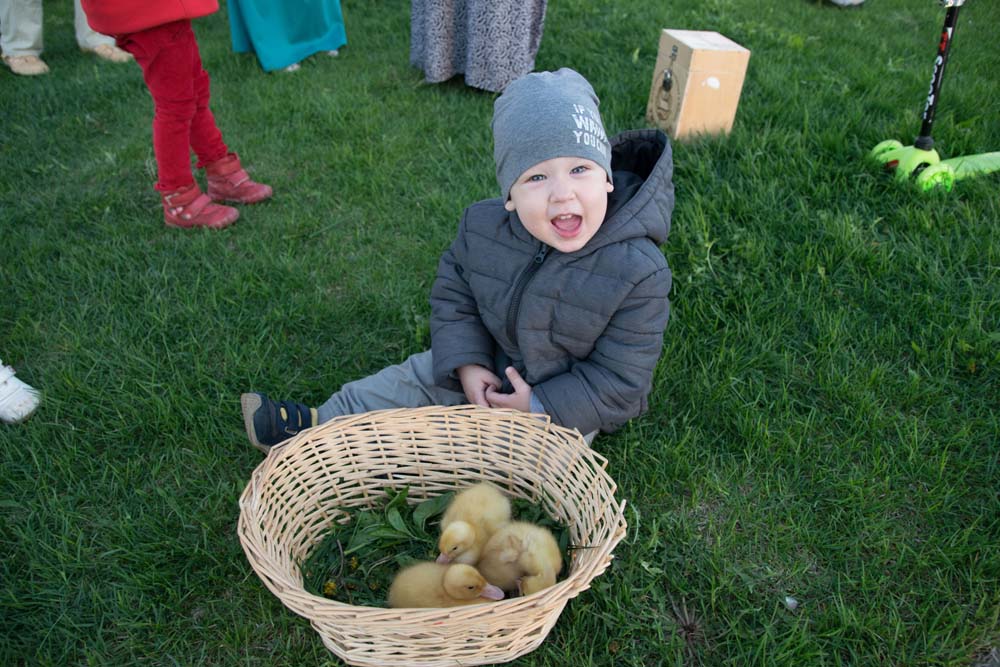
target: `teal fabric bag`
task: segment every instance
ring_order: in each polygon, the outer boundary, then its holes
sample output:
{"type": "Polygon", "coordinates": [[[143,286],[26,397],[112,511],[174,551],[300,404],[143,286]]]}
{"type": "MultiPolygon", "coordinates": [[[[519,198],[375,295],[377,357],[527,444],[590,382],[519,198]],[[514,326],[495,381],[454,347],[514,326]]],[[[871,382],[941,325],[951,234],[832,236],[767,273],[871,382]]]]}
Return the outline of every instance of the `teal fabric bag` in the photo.
{"type": "Polygon", "coordinates": [[[262,68],[268,72],[292,65],[318,52],[338,49],[347,43],[340,0],[299,0],[291,3],[280,0],[229,0],[228,7],[233,48],[236,53],[254,52],[262,68]]]}

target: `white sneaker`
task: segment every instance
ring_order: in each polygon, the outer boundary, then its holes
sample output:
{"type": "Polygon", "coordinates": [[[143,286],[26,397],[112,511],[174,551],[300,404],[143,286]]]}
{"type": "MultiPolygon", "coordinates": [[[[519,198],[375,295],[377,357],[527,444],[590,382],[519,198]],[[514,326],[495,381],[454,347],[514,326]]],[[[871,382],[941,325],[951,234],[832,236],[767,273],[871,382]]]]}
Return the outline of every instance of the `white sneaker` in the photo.
{"type": "Polygon", "coordinates": [[[865,0],[828,0],[836,5],[841,7],[856,6],[863,4],[865,0]]]}
{"type": "Polygon", "coordinates": [[[16,377],[14,369],[3,365],[0,361],[0,421],[10,424],[18,423],[28,418],[35,410],[39,403],[39,395],[37,391],[16,377]]]}

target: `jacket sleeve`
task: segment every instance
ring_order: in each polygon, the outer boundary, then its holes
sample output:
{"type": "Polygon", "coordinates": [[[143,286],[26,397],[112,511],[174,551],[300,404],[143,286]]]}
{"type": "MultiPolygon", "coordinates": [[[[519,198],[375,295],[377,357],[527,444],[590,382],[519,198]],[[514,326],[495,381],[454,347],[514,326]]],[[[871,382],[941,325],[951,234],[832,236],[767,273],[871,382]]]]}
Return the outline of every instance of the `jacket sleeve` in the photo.
{"type": "Polygon", "coordinates": [[[557,424],[578,429],[583,435],[599,429],[608,432],[613,431],[626,421],[646,411],[654,371],[662,350],[663,334],[669,315],[670,269],[664,266],[635,285],[614,315],[587,358],[573,364],[567,372],[552,377],[534,386],[533,390],[557,424]]]}
{"type": "Polygon", "coordinates": [[[456,368],[469,364],[477,364],[492,370],[495,342],[482,320],[463,264],[467,255],[466,232],[469,217],[467,210],[460,224],[456,239],[440,259],[435,280],[431,290],[431,340],[434,380],[439,386],[461,389],[460,383],[456,388],[457,379],[456,368]]]}

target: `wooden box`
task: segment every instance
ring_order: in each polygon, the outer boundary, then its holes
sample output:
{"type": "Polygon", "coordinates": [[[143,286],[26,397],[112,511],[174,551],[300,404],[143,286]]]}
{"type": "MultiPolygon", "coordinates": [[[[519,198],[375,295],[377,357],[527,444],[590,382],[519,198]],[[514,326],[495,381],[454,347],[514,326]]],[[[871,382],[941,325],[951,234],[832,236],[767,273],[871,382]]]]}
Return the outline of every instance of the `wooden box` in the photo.
{"type": "Polygon", "coordinates": [[[716,32],[664,29],[661,33],[658,55],[647,108],[647,121],[663,129],[674,139],[682,139],[693,135],[727,133],[732,129],[751,51],[716,32]]]}

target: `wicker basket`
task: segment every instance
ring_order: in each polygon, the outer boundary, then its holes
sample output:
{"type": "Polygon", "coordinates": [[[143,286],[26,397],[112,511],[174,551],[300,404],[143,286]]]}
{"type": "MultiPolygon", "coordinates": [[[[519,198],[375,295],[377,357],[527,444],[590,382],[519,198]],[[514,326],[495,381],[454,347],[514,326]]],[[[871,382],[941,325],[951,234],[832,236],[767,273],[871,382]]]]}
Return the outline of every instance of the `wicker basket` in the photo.
{"type": "Polygon", "coordinates": [[[566,602],[586,589],[610,564],[612,550],[625,535],[624,503],[614,500],[615,484],[605,471],[607,460],[589,448],[578,433],[524,413],[462,406],[388,410],[343,417],[303,432],[275,450],[258,466],[240,499],[239,537],[250,563],[267,587],[290,609],[310,620],[329,650],[351,665],[435,666],[476,665],[509,661],[537,648],[554,625],[566,602]],[[573,550],[568,576],[553,586],[530,596],[472,606],[443,609],[391,609],[347,605],[305,592],[299,565],[343,512],[342,508],[376,505],[387,487],[410,486],[409,499],[415,502],[480,481],[491,481],[514,496],[540,503],[550,516],[569,526],[571,543],[585,548],[573,550]]]}

